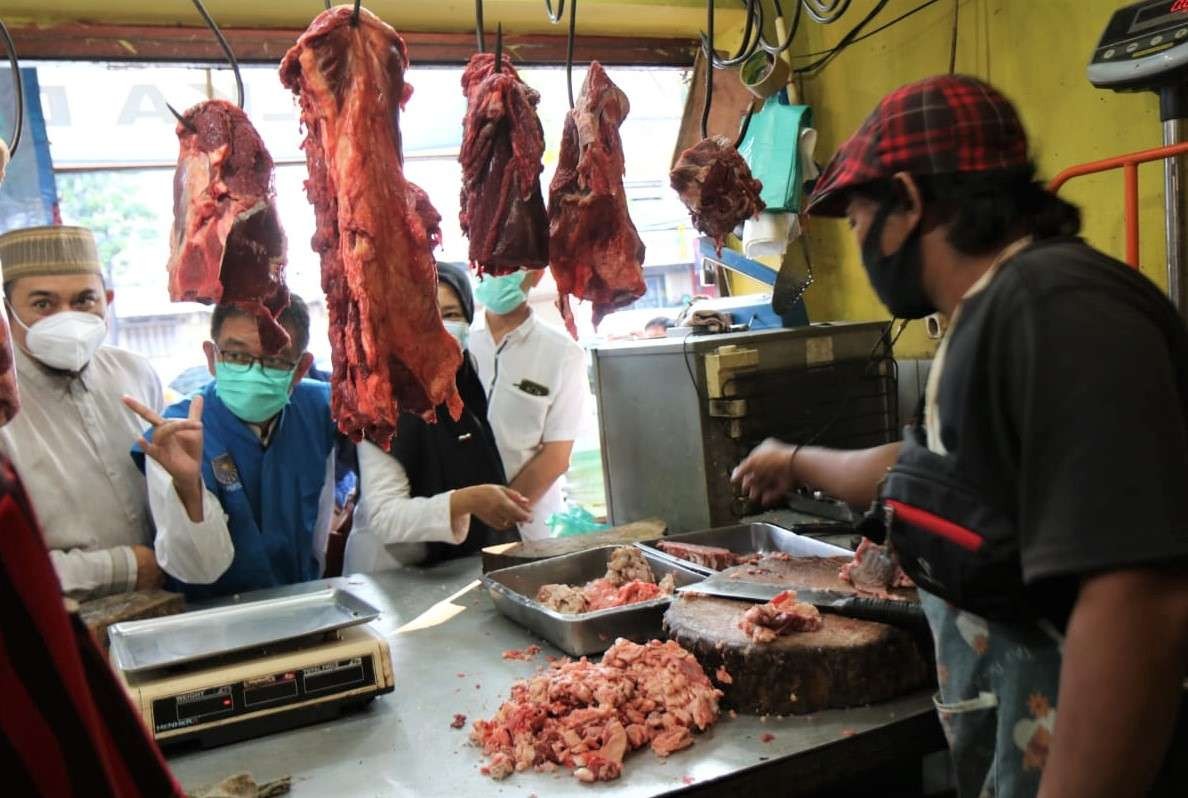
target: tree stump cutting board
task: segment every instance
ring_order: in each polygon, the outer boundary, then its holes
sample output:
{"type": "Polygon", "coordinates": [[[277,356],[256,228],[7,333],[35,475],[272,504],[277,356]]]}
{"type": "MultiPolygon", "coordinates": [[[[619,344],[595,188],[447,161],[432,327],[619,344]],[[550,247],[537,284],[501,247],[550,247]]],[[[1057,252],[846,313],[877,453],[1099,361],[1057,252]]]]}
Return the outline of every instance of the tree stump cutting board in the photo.
{"type": "Polygon", "coordinates": [[[675,598],[664,618],[666,634],[692,652],[723,693],[725,703],[741,712],[764,715],[808,714],[824,709],[860,706],[887,700],[924,686],[931,679],[931,667],[916,636],[897,627],[823,613],[824,625],[819,631],[789,634],[769,643],[755,643],[739,629],[739,622],[751,603],[722,598],[684,594],[675,598]],[[729,674],[730,682],[717,677],[720,666],[729,674]]]}

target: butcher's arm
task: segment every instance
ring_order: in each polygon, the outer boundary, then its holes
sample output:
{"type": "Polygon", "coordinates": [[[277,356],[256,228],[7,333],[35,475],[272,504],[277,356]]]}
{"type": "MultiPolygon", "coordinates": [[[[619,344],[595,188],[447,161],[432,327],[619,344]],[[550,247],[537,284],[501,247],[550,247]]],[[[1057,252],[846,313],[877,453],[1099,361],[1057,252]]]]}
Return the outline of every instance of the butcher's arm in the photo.
{"type": "Polygon", "coordinates": [[[1181,701],[1188,653],[1188,569],[1139,569],[1109,572],[1084,579],[1068,625],[1063,654],[1055,730],[1039,793],[1040,798],[1118,798],[1146,795],[1166,754],[1181,701]]]}
{"type": "Polygon", "coordinates": [[[536,504],[554,483],[568,471],[574,440],[552,441],[544,443],[534,456],[523,467],[509,483],[509,487],[526,497],[532,505],[536,504]]]}
{"type": "Polygon", "coordinates": [[[180,581],[191,584],[209,584],[215,582],[230,566],[234,557],[234,547],[223,510],[217,498],[204,487],[200,488],[201,520],[195,522],[179,494],[171,476],[157,461],[150,457],[145,460],[149,502],[156,530],[154,545],[157,561],[162,569],[180,581]]]}
{"type": "Polygon", "coordinates": [[[132,546],[117,546],[108,549],[88,550],[77,549],[65,550],[50,550],[49,554],[64,594],[79,601],[135,590],[137,579],[137,560],[132,546]]]}
{"type": "Polygon", "coordinates": [[[863,450],[840,450],[812,446],[798,447],[775,440],[768,440],[755,449],[734,471],[732,479],[739,484],[744,493],[766,504],[778,503],[791,491],[802,485],[806,485],[855,506],[866,506],[876,498],[877,487],[888,469],[896,462],[902,444],[897,442],[863,450]]]}
{"type": "Polygon", "coordinates": [[[437,541],[457,544],[466,540],[471,516],[460,508],[455,512],[451,502],[457,491],[447,491],[432,497],[412,497],[408,475],[399,460],[364,440],[357,447],[359,466],[360,494],[355,513],[355,527],[374,534],[383,545],[437,541]]]}

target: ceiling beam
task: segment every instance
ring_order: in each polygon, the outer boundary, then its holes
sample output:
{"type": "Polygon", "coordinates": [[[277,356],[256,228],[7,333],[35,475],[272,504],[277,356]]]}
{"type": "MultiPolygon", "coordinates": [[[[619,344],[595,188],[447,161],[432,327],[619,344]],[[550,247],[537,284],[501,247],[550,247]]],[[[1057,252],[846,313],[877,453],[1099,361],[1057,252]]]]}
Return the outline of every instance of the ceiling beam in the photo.
{"type": "MultiPolygon", "coordinates": [[[[224,62],[224,55],[207,28],[133,25],[110,25],[71,23],[46,27],[30,26],[11,29],[18,54],[23,59],[172,62],[224,62]]],[[[580,64],[596,59],[605,65],[691,66],[696,46],[695,40],[678,38],[631,38],[579,35],[575,40],[575,62],[580,64]]],[[[222,29],[240,62],[277,63],[304,30],[226,28],[222,29]]],[[[412,64],[463,64],[476,50],[474,34],[403,32],[412,64]]],[[[560,64],[565,62],[566,38],[560,35],[505,35],[504,46],[516,62],[527,64],[560,64]]]]}

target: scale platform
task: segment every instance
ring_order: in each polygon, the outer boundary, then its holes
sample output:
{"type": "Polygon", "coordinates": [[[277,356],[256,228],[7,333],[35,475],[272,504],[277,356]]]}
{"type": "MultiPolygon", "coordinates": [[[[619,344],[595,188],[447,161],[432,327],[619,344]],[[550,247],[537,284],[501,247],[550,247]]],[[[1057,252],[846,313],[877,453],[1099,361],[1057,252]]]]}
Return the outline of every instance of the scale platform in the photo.
{"type": "Polygon", "coordinates": [[[211,747],[333,718],[395,689],[390,653],[386,639],[368,623],[379,613],[344,590],[326,590],[301,596],[252,602],[112,626],[112,663],[147,727],[163,747],[190,744],[211,747]]]}

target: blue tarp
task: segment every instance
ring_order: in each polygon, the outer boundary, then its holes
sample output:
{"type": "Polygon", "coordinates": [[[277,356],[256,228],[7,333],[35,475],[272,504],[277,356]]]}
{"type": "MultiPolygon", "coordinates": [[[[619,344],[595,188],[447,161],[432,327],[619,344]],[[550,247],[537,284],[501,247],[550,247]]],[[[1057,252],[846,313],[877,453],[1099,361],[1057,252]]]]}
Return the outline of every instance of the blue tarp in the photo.
{"type": "MultiPolygon", "coordinates": [[[[0,232],[27,227],[54,223],[57,218],[57,195],[46,127],[40,101],[40,89],[36,68],[22,68],[21,72],[25,103],[23,134],[18,152],[8,167],[4,182],[0,189],[0,232]]],[[[12,136],[15,110],[14,89],[10,67],[0,68],[0,135],[8,139],[12,136]]]]}

